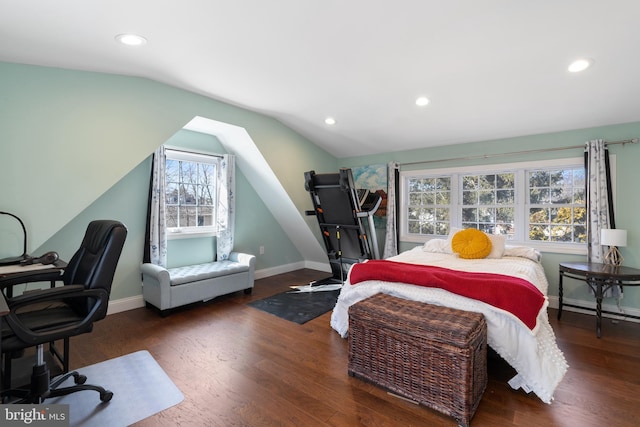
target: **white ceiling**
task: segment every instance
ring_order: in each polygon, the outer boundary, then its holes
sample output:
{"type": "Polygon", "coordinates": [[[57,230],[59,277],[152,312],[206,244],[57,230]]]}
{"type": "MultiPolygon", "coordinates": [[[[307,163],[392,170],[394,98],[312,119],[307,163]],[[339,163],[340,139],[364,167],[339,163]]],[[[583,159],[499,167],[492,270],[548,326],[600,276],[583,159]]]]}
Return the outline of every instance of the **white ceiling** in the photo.
{"type": "Polygon", "coordinates": [[[339,157],[360,155],[640,121],[640,0],[449,0],[195,0],[0,0],[0,61],[32,64],[146,77],[272,116],[339,157]],[[149,42],[137,49],[116,44],[114,35],[131,32],[142,34],[149,42]],[[579,56],[595,59],[595,65],[581,74],[568,73],[567,65],[579,56]],[[427,107],[417,107],[413,101],[422,94],[432,100],[427,107]],[[323,123],[326,116],[334,116],[337,122],[332,128],[323,123]]]}

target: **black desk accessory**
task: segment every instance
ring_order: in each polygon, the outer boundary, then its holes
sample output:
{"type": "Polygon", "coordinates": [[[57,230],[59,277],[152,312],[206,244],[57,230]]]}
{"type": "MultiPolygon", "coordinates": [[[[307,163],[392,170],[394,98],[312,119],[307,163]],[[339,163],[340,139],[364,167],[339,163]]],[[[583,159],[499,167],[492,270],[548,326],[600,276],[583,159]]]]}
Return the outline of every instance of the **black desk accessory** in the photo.
{"type": "Polygon", "coordinates": [[[27,252],[27,233],[26,228],[22,220],[17,216],[13,214],[8,212],[0,211],[0,215],[7,215],[16,219],[20,224],[22,228],[23,232],[23,251],[22,255],[14,257],[9,257],[0,259],[0,266],[13,265],[18,264],[30,258],[27,252]]]}
{"type": "Polygon", "coordinates": [[[59,255],[55,252],[51,251],[46,253],[39,257],[32,257],[27,254],[27,233],[26,228],[22,220],[17,216],[8,212],[0,211],[0,214],[11,216],[19,222],[23,231],[23,251],[22,255],[0,259],[0,266],[17,265],[17,264],[24,265],[41,264],[45,265],[52,264],[59,259],[59,255]]]}

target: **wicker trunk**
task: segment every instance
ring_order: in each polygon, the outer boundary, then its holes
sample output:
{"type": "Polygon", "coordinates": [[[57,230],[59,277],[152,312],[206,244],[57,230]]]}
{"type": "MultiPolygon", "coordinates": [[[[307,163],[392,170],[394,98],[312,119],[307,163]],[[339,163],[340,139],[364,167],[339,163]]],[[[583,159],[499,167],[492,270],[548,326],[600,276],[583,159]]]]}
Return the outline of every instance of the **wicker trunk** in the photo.
{"type": "Polygon", "coordinates": [[[468,425],[477,408],[487,384],[487,341],[486,322],[482,314],[407,300],[380,293],[352,305],[349,309],[349,375],[367,380],[392,392],[452,417],[462,425],[468,425]]]}

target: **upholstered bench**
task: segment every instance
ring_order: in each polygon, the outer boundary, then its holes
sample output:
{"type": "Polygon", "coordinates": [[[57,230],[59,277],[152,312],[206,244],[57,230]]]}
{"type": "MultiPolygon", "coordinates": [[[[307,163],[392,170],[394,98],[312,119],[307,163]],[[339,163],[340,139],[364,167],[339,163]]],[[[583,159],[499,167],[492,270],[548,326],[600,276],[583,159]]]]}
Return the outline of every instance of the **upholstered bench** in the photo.
{"type": "Polygon", "coordinates": [[[163,315],[167,314],[167,310],[196,302],[209,300],[219,296],[242,290],[247,294],[251,293],[254,285],[255,265],[255,256],[236,252],[232,252],[227,260],[211,262],[166,269],[157,265],[146,263],[142,264],[141,269],[143,284],[143,297],[148,306],[152,305],[158,308],[163,315]]]}
{"type": "Polygon", "coordinates": [[[394,393],[452,417],[462,426],[468,426],[476,410],[487,385],[487,328],[484,316],[480,313],[475,313],[413,301],[380,293],[352,305],[349,309],[349,375],[365,379],[394,393]]]}

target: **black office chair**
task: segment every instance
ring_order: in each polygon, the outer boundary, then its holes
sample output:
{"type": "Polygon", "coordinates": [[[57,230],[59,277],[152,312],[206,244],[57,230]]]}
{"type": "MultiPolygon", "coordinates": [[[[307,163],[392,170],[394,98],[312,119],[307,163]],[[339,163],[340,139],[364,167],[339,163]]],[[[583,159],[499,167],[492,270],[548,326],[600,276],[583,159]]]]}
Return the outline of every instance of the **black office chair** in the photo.
{"type": "MultiPolygon", "coordinates": [[[[36,362],[33,368],[29,390],[4,390],[2,394],[4,403],[40,403],[45,399],[64,395],[83,390],[94,390],[100,393],[100,401],[107,402],[112,398],[113,393],[99,386],[84,384],[86,377],[75,372],[69,372],[51,381],[48,365],[44,360],[44,344],[93,331],[93,322],[103,319],[106,315],[111,287],[115,271],[127,234],[127,228],[119,221],[97,220],[89,224],[80,248],[70,260],[61,278],[64,286],[27,292],[7,299],[10,312],[3,320],[1,347],[2,353],[8,354],[17,352],[30,347],[36,347],[36,362]],[[70,376],[74,377],[75,385],[67,387],[58,388],[70,376]]],[[[23,283],[29,282],[28,278],[23,278],[23,283]]]]}

